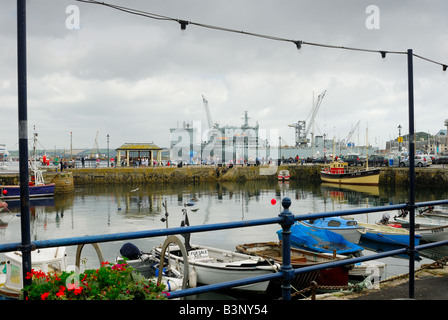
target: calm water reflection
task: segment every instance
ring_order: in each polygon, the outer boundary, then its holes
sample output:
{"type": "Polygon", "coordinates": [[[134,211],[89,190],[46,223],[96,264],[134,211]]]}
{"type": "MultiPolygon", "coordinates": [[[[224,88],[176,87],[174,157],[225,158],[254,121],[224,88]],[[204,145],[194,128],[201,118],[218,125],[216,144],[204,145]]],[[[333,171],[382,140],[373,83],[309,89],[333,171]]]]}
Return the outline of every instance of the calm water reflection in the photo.
{"type": "MultiPolygon", "coordinates": [[[[189,212],[190,225],[196,225],[273,217],[281,211],[280,201],[284,196],[292,199],[291,211],[295,214],[322,212],[404,203],[408,202],[408,191],[404,188],[389,189],[373,188],[342,189],[327,185],[292,181],[288,184],[280,184],[275,181],[271,182],[248,181],[244,183],[222,183],[159,185],[104,185],[77,186],[73,194],[31,202],[32,224],[32,240],[51,239],[165,228],[166,224],[160,220],[166,215],[162,204],[166,199],[169,216],[168,225],[175,228],[180,225],[183,205],[193,198],[198,199],[199,210],[189,212]],[[276,199],[276,205],[271,204],[271,199],[276,199]]],[[[237,244],[250,242],[277,241],[276,231],[281,228],[277,225],[263,226],[192,234],[192,242],[233,250],[237,244]]],[[[0,213],[1,232],[1,243],[20,242],[20,208],[18,203],[9,202],[9,210],[0,213]]],[[[386,276],[407,272],[407,256],[382,259],[388,264],[386,276]]],[[[433,200],[448,199],[448,194],[443,189],[416,189],[417,202],[433,200]]],[[[143,251],[147,251],[163,242],[164,238],[151,238],[131,241],[143,251]]],[[[124,242],[101,243],[105,259],[112,260],[124,242]]],[[[87,245],[83,251],[88,266],[97,266],[98,262],[94,250],[87,245]]],[[[358,221],[376,222],[381,218],[381,213],[355,216],[358,221]]],[[[374,250],[383,251],[389,248],[375,246],[375,243],[365,243],[364,254],[373,254],[374,250]]],[[[74,263],[75,247],[68,247],[69,263],[74,263]]],[[[431,261],[421,256],[416,265],[431,261]]],[[[432,255],[444,255],[444,250],[440,249],[432,255]]]]}

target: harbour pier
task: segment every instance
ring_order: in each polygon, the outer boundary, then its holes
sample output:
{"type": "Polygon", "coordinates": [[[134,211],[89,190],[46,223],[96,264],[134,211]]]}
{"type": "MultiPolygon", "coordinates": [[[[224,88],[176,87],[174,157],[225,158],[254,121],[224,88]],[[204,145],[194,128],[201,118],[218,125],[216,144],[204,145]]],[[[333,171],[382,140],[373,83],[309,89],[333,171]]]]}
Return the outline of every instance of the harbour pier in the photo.
{"type": "MultiPolygon", "coordinates": [[[[309,164],[301,165],[292,164],[270,167],[266,165],[260,166],[244,166],[224,167],[203,165],[178,167],[172,166],[140,167],[110,167],[88,168],[73,168],[62,171],[50,168],[43,173],[45,180],[56,184],[55,194],[65,194],[73,191],[75,185],[98,184],[129,184],[184,183],[227,181],[236,181],[241,182],[255,180],[276,181],[279,170],[286,169],[290,171],[291,181],[309,181],[320,182],[321,165],[313,165],[309,164]]],[[[415,168],[415,181],[418,186],[439,187],[448,187],[448,168],[440,166],[426,168],[415,168]]],[[[409,175],[408,168],[390,167],[382,167],[380,170],[379,187],[406,186],[409,182],[409,175]]],[[[0,174],[0,184],[19,184],[19,173],[0,174]]]]}
{"type": "MultiPolygon", "coordinates": [[[[189,182],[232,181],[261,180],[277,180],[277,175],[278,171],[285,169],[289,170],[292,180],[298,181],[303,180],[320,182],[321,165],[282,165],[277,167],[261,166],[236,166],[232,168],[211,166],[186,166],[181,168],[173,167],[147,167],[133,168],[129,167],[121,168],[90,168],[70,169],[75,184],[110,183],[166,183],[189,182]]],[[[416,184],[423,186],[437,186],[439,187],[448,186],[448,169],[440,167],[441,168],[415,168],[416,184]]],[[[389,167],[383,167],[380,171],[380,186],[386,186],[407,185],[409,182],[409,172],[408,168],[389,167]]]]}

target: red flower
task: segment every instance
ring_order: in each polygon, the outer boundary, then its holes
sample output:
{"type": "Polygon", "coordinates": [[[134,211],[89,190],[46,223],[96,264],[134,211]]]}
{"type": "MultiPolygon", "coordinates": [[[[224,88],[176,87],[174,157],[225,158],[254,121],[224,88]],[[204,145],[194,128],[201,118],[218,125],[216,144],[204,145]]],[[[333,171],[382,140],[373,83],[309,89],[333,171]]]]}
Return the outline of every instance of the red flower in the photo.
{"type": "Polygon", "coordinates": [[[68,283],[67,285],[67,289],[70,290],[74,290],[78,288],[79,286],[78,282],[74,282],[76,283],[68,283]]]}
{"type": "Polygon", "coordinates": [[[56,294],[57,297],[61,297],[65,295],[64,291],[65,291],[66,288],[65,287],[61,285],[59,290],[56,294]]]}
{"type": "Polygon", "coordinates": [[[82,292],[83,287],[80,286],[74,290],[74,294],[77,295],[81,294],[82,292]]]}
{"type": "Polygon", "coordinates": [[[45,299],[49,296],[49,292],[46,292],[41,295],[41,300],[47,300],[45,299]]]}

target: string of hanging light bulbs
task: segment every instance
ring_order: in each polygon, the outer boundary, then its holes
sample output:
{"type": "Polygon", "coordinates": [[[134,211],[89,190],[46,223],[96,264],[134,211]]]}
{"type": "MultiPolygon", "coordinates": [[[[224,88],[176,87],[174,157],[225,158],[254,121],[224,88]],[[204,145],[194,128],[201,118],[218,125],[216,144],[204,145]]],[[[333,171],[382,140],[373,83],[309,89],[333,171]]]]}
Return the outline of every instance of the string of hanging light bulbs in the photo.
{"type": "MultiPolygon", "coordinates": [[[[204,28],[227,32],[235,33],[277,41],[290,42],[294,44],[299,51],[303,45],[306,45],[327,48],[348,50],[366,52],[379,53],[384,60],[387,54],[407,54],[407,51],[394,51],[378,50],[361,48],[341,46],[304,41],[284,38],[257,33],[249,32],[233,29],[217,26],[179,19],[130,8],[93,0],[74,0],[76,1],[85,3],[101,5],[131,14],[158,20],[172,21],[180,24],[181,30],[186,30],[187,25],[193,25],[204,28]]],[[[433,60],[413,53],[414,57],[424,60],[428,62],[442,66],[442,70],[446,72],[448,65],[433,60]]]]}

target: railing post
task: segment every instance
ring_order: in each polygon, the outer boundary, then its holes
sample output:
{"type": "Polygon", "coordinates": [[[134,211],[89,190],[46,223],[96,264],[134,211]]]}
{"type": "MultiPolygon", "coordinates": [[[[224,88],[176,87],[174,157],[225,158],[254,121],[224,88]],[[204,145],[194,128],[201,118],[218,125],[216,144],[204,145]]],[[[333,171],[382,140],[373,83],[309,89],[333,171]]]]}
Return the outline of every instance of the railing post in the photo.
{"type": "Polygon", "coordinates": [[[413,80],[413,50],[409,49],[407,52],[408,70],[408,92],[409,126],[409,205],[408,203],[409,211],[409,221],[410,226],[409,230],[410,234],[409,257],[409,298],[414,298],[414,294],[415,256],[415,199],[415,147],[414,136],[415,132],[414,125],[414,103],[413,80]]]}
{"type": "Polygon", "coordinates": [[[282,227],[282,261],[281,272],[283,273],[282,282],[282,298],[285,300],[291,300],[291,281],[294,277],[294,273],[291,264],[291,242],[290,237],[291,233],[290,229],[294,222],[294,217],[289,208],[291,204],[291,200],[286,197],[282,199],[282,205],[284,209],[279,215],[282,219],[281,225],[282,227]]]}

